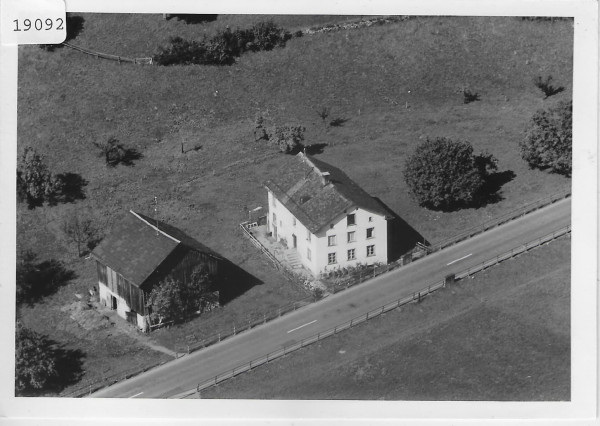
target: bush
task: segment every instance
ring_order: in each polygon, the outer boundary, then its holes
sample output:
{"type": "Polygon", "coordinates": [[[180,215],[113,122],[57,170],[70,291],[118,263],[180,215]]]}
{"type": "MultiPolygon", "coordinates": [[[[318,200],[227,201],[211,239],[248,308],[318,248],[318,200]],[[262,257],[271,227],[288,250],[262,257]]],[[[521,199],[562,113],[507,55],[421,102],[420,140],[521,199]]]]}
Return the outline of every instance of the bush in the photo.
{"type": "Polygon", "coordinates": [[[465,141],[455,141],[443,138],[428,139],[417,147],[414,153],[405,161],[404,178],[411,192],[421,206],[438,210],[448,210],[471,205],[477,201],[486,183],[489,172],[496,169],[496,160],[492,155],[486,154],[475,156],[471,144],[465,141]]]}
{"type": "Polygon", "coordinates": [[[41,389],[50,381],[57,376],[56,361],[52,352],[48,350],[49,343],[46,337],[33,331],[23,326],[17,325],[16,335],[15,360],[16,364],[15,389],[18,394],[28,389],[41,389]]]}
{"type": "Polygon", "coordinates": [[[291,125],[287,125],[279,126],[275,126],[269,134],[269,142],[278,146],[279,150],[284,153],[293,154],[302,148],[302,142],[304,139],[304,135],[305,127],[298,125],[291,125]]]}
{"type": "Polygon", "coordinates": [[[19,201],[27,201],[29,208],[42,205],[44,201],[52,201],[60,191],[61,182],[50,172],[42,156],[32,147],[26,147],[21,158],[17,172],[17,194],[19,201]]]}
{"type": "Polygon", "coordinates": [[[104,157],[107,165],[114,167],[119,164],[123,164],[128,166],[133,165],[133,161],[141,158],[142,154],[135,149],[124,147],[115,137],[111,137],[105,142],[92,142],[99,150],[99,156],[104,157]]]}
{"type": "Polygon", "coordinates": [[[182,64],[180,65],[200,64],[204,64],[207,56],[207,47],[202,43],[185,40],[180,37],[174,37],[169,40],[171,46],[165,47],[160,47],[158,52],[153,59],[158,65],[165,65],[163,66],[182,64]]]}
{"type": "Polygon", "coordinates": [[[204,266],[200,266],[193,271],[189,280],[182,282],[170,276],[167,277],[152,289],[148,299],[147,304],[151,311],[150,317],[152,321],[159,324],[170,321],[181,322],[185,320],[198,311],[202,311],[206,308],[215,304],[215,295],[211,292],[213,285],[213,280],[204,266]]]}
{"type": "Polygon", "coordinates": [[[529,127],[526,132],[526,136],[519,144],[522,158],[529,164],[530,168],[548,169],[552,172],[570,176],[572,169],[572,101],[567,102],[560,102],[556,107],[545,110],[539,110],[533,116],[529,127]]]}
{"type": "Polygon", "coordinates": [[[235,62],[235,58],[248,51],[255,51],[271,50],[276,47],[283,47],[292,35],[284,29],[277,27],[272,21],[258,23],[249,29],[237,29],[233,32],[228,28],[222,30],[210,39],[205,38],[199,42],[185,40],[179,37],[171,38],[169,47],[160,47],[153,60],[160,65],[173,65],[177,64],[186,65],[194,64],[203,65],[230,65],[235,62]]]}

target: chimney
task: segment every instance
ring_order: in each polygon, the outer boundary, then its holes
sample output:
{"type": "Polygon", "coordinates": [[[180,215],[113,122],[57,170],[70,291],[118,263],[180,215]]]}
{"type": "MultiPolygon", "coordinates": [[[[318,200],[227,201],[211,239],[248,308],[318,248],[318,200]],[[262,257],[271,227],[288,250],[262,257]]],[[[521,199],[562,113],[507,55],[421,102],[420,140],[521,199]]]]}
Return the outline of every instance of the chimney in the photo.
{"type": "Polygon", "coordinates": [[[325,185],[327,185],[330,181],[330,173],[326,171],[321,173],[322,184],[325,185]]]}

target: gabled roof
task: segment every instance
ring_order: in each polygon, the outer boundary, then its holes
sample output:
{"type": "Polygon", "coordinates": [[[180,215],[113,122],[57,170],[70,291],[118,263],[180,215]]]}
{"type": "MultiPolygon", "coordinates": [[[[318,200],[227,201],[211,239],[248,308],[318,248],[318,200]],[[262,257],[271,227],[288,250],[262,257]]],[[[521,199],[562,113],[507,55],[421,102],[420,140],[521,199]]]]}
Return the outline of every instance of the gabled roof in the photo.
{"type": "Polygon", "coordinates": [[[339,216],[357,207],[388,218],[392,217],[387,209],[367,193],[341,170],[329,164],[299,152],[295,160],[278,178],[267,181],[265,185],[286,208],[305,226],[313,233],[318,232],[328,225],[339,216]]]}
{"type": "Polygon", "coordinates": [[[159,220],[156,228],[157,221],[134,211],[130,211],[113,227],[111,231],[93,251],[92,256],[120,274],[136,286],[141,286],[146,280],[178,246],[184,246],[220,259],[220,256],[202,244],[187,235],[180,230],[159,220]]]}

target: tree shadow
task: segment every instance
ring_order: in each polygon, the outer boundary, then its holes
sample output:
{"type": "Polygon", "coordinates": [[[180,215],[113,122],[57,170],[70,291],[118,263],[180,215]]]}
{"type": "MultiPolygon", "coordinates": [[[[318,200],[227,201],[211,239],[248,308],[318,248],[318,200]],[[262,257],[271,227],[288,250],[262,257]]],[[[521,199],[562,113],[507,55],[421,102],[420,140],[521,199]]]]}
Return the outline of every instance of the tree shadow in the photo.
{"type": "Polygon", "coordinates": [[[512,170],[506,170],[506,171],[491,173],[486,177],[484,184],[475,198],[472,204],[466,207],[473,207],[478,208],[487,206],[487,205],[496,203],[504,199],[500,192],[502,186],[511,181],[517,176],[512,170]]]}
{"type": "Polygon", "coordinates": [[[551,84],[553,78],[550,74],[544,79],[540,76],[538,76],[533,80],[536,87],[538,87],[545,95],[544,100],[551,96],[555,95],[564,91],[564,86],[556,86],[556,87],[551,84]]]}
{"type": "Polygon", "coordinates": [[[32,252],[27,252],[22,260],[17,265],[16,277],[17,297],[17,304],[26,303],[31,306],[42,298],[55,293],[58,289],[77,277],[76,273],[72,270],[66,269],[62,262],[52,259],[35,263],[36,257],[32,252]]]}
{"type": "Polygon", "coordinates": [[[83,29],[85,20],[84,18],[78,15],[73,15],[67,14],[66,21],[66,37],[65,41],[69,41],[77,37],[83,29]]]}
{"type": "Polygon", "coordinates": [[[307,154],[310,155],[321,154],[324,152],[324,148],[329,145],[326,143],[316,143],[318,144],[313,144],[306,146],[302,146],[302,150],[307,154]]]}
{"type": "Polygon", "coordinates": [[[183,21],[187,24],[199,24],[207,22],[212,22],[218,19],[218,14],[167,14],[167,19],[174,17],[178,20],[183,21]]]}
{"type": "Polygon", "coordinates": [[[404,254],[412,250],[418,242],[429,246],[429,242],[416,230],[398,215],[394,212],[384,203],[378,197],[373,197],[388,213],[391,218],[388,222],[388,261],[391,262],[397,260],[404,254]]]}
{"type": "Polygon", "coordinates": [[[58,343],[52,341],[53,345],[51,349],[54,355],[57,375],[50,380],[48,384],[48,388],[58,392],[62,391],[65,388],[76,383],[80,380],[84,373],[83,366],[83,361],[87,355],[79,349],[69,349],[58,343]]]}
{"type": "Polygon", "coordinates": [[[221,305],[225,305],[246,292],[254,286],[264,284],[261,280],[246,271],[227,259],[223,259],[219,267],[220,268],[219,277],[216,284],[217,284],[219,291],[219,301],[221,305]]]}
{"type": "MultiPolygon", "coordinates": [[[[78,36],[83,29],[85,20],[83,17],[76,15],[72,15],[68,13],[66,17],[65,28],[66,26],[66,37],[64,43],[70,41],[78,36]]],[[[57,44],[40,44],[39,47],[47,51],[51,52],[58,48],[62,48],[64,44],[61,43],[57,44]]]]}
{"type": "Polygon", "coordinates": [[[143,156],[143,154],[136,149],[134,148],[125,148],[124,151],[123,155],[118,163],[127,166],[133,166],[135,161],[140,160],[143,156]]]}
{"type": "Polygon", "coordinates": [[[475,93],[467,89],[463,89],[463,103],[466,104],[476,101],[480,101],[480,97],[479,93],[475,92],[475,93]]]}
{"type": "Polygon", "coordinates": [[[338,117],[338,118],[333,119],[329,124],[331,127],[342,127],[346,122],[350,120],[350,119],[338,117]]]}
{"type": "Polygon", "coordinates": [[[80,175],[75,173],[68,172],[56,175],[58,183],[59,190],[57,195],[55,195],[53,201],[66,203],[73,202],[77,200],[81,200],[86,198],[84,191],[83,192],[84,187],[88,185],[88,181],[80,175]]]}

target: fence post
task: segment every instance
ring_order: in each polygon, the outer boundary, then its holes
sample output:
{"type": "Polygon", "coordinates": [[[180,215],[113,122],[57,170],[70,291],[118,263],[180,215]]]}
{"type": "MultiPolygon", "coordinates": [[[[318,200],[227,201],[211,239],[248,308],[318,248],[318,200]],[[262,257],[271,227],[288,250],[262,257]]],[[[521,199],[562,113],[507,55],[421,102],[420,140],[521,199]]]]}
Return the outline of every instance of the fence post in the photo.
{"type": "Polygon", "coordinates": [[[233,328],[233,334],[236,335],[236,328],[234,323],[233,328]]]}
{"type": "Polygon", "coordinates": [[[218,340],[220,343],[221,339],[221,334],[219,331],[218,336],[218,340]]]}

